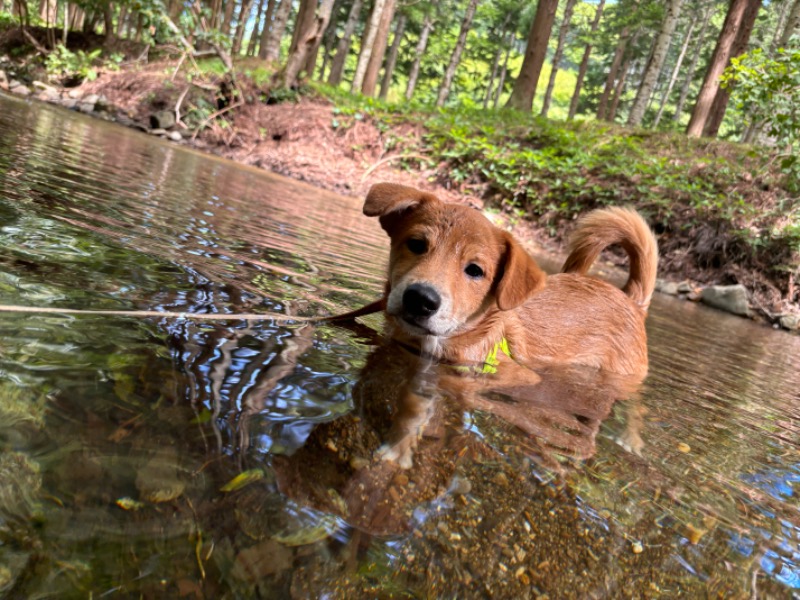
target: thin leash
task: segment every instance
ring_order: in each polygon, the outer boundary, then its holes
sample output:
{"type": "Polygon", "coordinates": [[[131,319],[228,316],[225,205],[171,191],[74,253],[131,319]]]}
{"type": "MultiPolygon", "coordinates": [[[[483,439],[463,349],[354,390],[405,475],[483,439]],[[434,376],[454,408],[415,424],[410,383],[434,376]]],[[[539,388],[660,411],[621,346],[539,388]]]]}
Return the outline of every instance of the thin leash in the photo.
{"type": "Polygon", "coordinates": [[[384,311],[386,300],[382,298],[357,309],[342,314],[320,317],[291,316],[284,314],[267,312],[259,313],[223,314],[162,311],[110,310],[95,310],[43,307],[31,307],[15,305],[0,305],[0,313],[50,314],[96,316],[114,316],[148,318],[162,318],[215,321],[254,321],[269,320],[277,322],[296,322],[319,323],[345,321],[351,321],[358,317],[384,311]]]}

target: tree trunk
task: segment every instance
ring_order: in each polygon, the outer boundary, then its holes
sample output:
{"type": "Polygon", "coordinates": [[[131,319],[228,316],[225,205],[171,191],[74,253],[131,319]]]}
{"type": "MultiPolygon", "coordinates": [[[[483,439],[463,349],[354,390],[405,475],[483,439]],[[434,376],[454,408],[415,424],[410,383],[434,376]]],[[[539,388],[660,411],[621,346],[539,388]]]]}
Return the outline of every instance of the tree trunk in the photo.
{"type": "Polygon", "coordinates": [[[267,5],[267,0],[259,0],[255,24],[250,36],[246,52],[246,56],[255,56],[259,39],[262,34],[262,23],[266,25],[265,16],[265,12],[267,5]]]}
{"type": "Polygon", "coordinates": [[[671,39],[678,21],[683,0],[670,0],[666,10],[664,21],[654,43],[638,89],[636,97],[629,113],[627,124],[632,127],[641,125],[648,104],[659,77],[668,52],[671,39]]]}
{"type": "MultiPolygon", "coordinates": [[[[70,2],[68,11],[69,19],[69,29],[75,31],[73,30],[83,29],[85,23],[87,22],[85,10],[76,4],[71,4],[70,2]]],[[[90,31],[85,32],[90,34],[90,31]]]]}
{"type": "Polygon", "coordinates": [[[291,0],[281,0],[274,11],[274,15],[266,44],[262,44],[259,53],[259,57],[263,52],[266,62],[277,62],[280,54],[280,46],[286,27],[288,19],[292,6],[291,0]]]}
{"type": "Polygon", "coordinates": [[[501,95],[504,90],[504,86],[508,71],[508,64],[515,35],[513,27],[509,32],[508,39],[506,46],[506,52],[504,61],[494,98],[494,108],[498,107],[501,95]]]}
{"type": "MultiPolygon", "coordinates": [[[[725,68],[729,66],[732,58],[739,56],[747,51],[748,43],[753,30],[759,9],[761,4],[761,0],[751,0],[748,4],[731,50],[730,57],[726,63],[725,68]]],[[[715,95],[702,135],[706,137],[716,137],[724,117],[733,87],[729,84],[726,88],[719,87],[715,95]]]]}
{"type": "Polygon", "coordinates": [[[558,2],[558,0],[539,0],[535,17],[528,37],[527,46],[520,72],[516,80],[510,97],[507,103],[508,107],[527,112],[531,111],[540,73],[545,57],[558,2]]]}
{"type": "Polygon", "coordinates": [[[697,42],[693,48],[693,56],[684,81],[676,108],[673,117],[673,122],[678,123],[682,115],[684,105],[688,96],[700,56],[705,45],[707,29],[716,8],[713,2],[707,6],[703,21],[703,24],[697,38],[697,42]]]}
{"type": "MultiPolygon", "coordinates": [[[[333,15],[335,15],[336,6],[337,2],[341,2],[341,0],[334,0],[324,29],[320,36],[317,39],[309,52],[304,69],[309,78],[313,78],[319,54],[319,50],[322,44],[326,34],[330,28],[333,15]]],[[[335,29],[335,22],[332,27],[335,29]]]]}
{"type": "Polygon", "coordinates": [[[298,12],[293,39],[285,67],[277,76],[280,87],[290,88],[296,85],[298,78],[302,71],[313,48],[318,44],[330,18],[334,0],[323,0],[321,4],[317,7],[317,0],[302,0],[298,12]]]}
{"type": "Polygon", "coordinates": [[[617,78],[628,43],[630,36],[630,29],[626,26],[620,34],[619,40],[612,62],[598,105],[597,118],[601,120],[605,119],[608,112],[608,101],[611,94],[614,89],[614,84],[617,78]]]}
{"type": "MultiPolygon", "coordinates": [[[[263,23],[259,39],[258,57],[263,60],[267,60],[267,50],[269,45],[269,41],[271,37],[271,30],[273,26],[273,19],[276,15],[276,0],[268,0],[268,4],[266,12],[263,18],[263,23]]],[[[284,0],[284,2],[291,4],[290,0],[284,0]]]]}
{"type": "Polygon", "coordinates": [[[751,0],[731,0],[727,14],[713,54],[705,76],[704,82],[697,98],[686,133],[692,137],[699,137],[702,133],[709,115],[712,103],[720,86],[720,77],[728,61],[736,36],[747,6],[751,0]]]}
{"type": "Polygon", "coordinates": [[[55,27],[57,22],[58,15],[57,14],[58,9],[57,0],[41,0],[39,6],[39,15],[46,27],[55,27]]]}
{"type": "Polygon", "coordinates": [[[778,47],[786,47],[792,35],[800,29],[800,0],[795,0],[779,41],[778,42],[778,47]]]}
{"type": "Polygon", "coordinates": [[[113,23],[113,13],[114,7],[112,3],[108,2],[102,6],[104,22],[104,45],[108,46],[114,42],[116,38],[113,23]]]}
{"type": "Polygon", "coordinates": [[[574,7],[577,0],[567,0],[561,25],[559,29],[559,33],[557,45],[553,58],[551,71],[541,110],[541,115],[546,117],[549,109],[559,67],[563,54],[566,37],[569,30],[574,7]]]}
{"type": "Polygon", "coordinates": [[[421,61],[427,47],[428,38],[433,27],[433,21],[431,16],[428,12],[425,16],[423,27],[418,43],[415,49],[415,58],[410,71],[405,96],[406,100],[411,100],[415,90],[418,79],[421,61]]]}
{"type": "Polygon", "coordinates": [[[458,39],[440,87],[436,103],[437,108],[443,106],[449,94],[455,74],[457,68],[460,62],[466,41],[479,0],[470,0],[462,21],[458,39]]]}
{"type": "Polygon", "coordinates": [[[375,0],[366,28],[362,37],[362,42],[355,73],[351,86],[351,91],[356,92],[361,90],[368,65],[371,57],[381,18],[387,0],[375,0]]]}
{"type": "Polygon", "coordinates": [[[336,35],[337,33],[337,27],[338,15],[341,10],[342,0],[336,0],[329,23],[323,38],[321,47],[323,59],[319,72],[318,79],[324,81],[325,74],[329,65],[333,48],[337,41],[336,35]]]}
{"type": "Polygon", "coordinates": [[[122,37],[123,28],[128,14],[128,9],[127,4],[124,3],[120,5],[120,9],[118,17],[117,28],[116,33],[118,37],[122,37]]]}
{"type": "MultiPolygon", "coordinates": [[[[572,120],[576,115],[582,87],[587,70],[593,45],[590,41],[586,46],[579,68],[576,83],[575,89],[572,96],[569,109],[568,120],[572,120]]],[[[605,0],[600,0],[597,6],[596,12],[590,28],[590,37],[594,34],[598,28],[605,4],[605,0]]]]}
{"type": "Polygon", "coordinates": [[[691,40],[696,21],[692,18],[689,22],[687,30],[684,36],[684,42],[682,46],[678,57],[675,64],[668,84],[662,96],[659,108],[652,127],[656,128],[660,122],[667,102],[674,86],[691,40]]]}
{"type": "Polygon", "coordinates": [[[362,94],[369,96],[374,96],[380,70],[385,57],[388,44],[388,39],[397,3],[396,0],[387,0],[382,12],[369,61],[365,73],[361,89],[362,94]]]}
{"type": "Polygon", "coordinates": [[[506,34],[506,30],[510,15],[505,18],[502,24],[499,38],[499,42],[492,62],[492,66],[489,81],[487,86],[483,104],[484,109],[488,108],[489,102],[493,98],[494,84],[500,68],[500,61],[504,50],[503,43],[505,40],[506,34]]]}
{"type": "Polygon", "coordinates": [[[355,0],[352,5],[345,26],[342,38],[338,42],[335,55],[332,62],[330,73],[328,79],[328,83],[332,85],[338,85],[341,81],[347,56],[348,55],[352,36],[359,19],[363,4],[363,0],[355,0]]]}
{"type": "Polygon", "coordinates": [[[236,6],[236,0],[227,0],[224,11],[223,20],[220,27],[220,30],[223,35],[228,36],[230,33],[234,14],[236,6]]]}
{"type": "Polygon", "coordinates": [[[395,30],[393,42],[390,48],[385,67],[379,97],[384,100],[386,99],[393,80],[393,75],[397,60],[400,45],[404,35],[407,19],[405,15],[401,15],[399,19],[395,30]]]}
{"type": "Polygon", "coordinates": [[[246,24],[249,19],[253,3],[253,0],[242,0],[241,8],[238,19],[231,50],[231,54],[235,56],[240,54],[246,24]]]}
{"type": "MultiPolygon", "coordinates": [[[[636,70],[636,65],[632,68],[629,66],[631,62],[631,57],[629,52],[620,70],[620,75],[617,81],[611,103],[607,111],[606,120],[612,122],[615,120],[619,104],[624,93],[625,87],[629,73],[636,70]]],[[[634,36],[634,41],[637,36],[634,36]]]]}

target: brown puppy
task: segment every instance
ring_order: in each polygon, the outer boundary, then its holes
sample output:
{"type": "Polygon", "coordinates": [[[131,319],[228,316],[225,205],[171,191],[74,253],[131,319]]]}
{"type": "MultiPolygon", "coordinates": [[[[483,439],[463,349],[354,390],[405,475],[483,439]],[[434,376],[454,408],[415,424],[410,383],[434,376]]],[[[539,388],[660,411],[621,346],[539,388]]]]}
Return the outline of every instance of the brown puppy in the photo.
{"type": "Polygon", "coordinates": [[[365,215],[377,217],[392,240],[385,303],[391,338],[419,354],[450,363],[478,365],[494,361],[527,365],[550,363],[587,365],[618,373],[644,376],[648,363],[644,322],[655,282],[657,263],[657,243],[645,222],[635,211],[618,208],[599,209],[583,217],[572,237],[569,255],[561,273],[548,277],[509,233],[497,228],[476,209],[442,202],[432,194],[401,185],[385,183],[372,186],[363,208],[365,215]],[[630,258],[630,276],[622,291],[586,273],[603,248],[617,243],[623,247],[630,258]]]}

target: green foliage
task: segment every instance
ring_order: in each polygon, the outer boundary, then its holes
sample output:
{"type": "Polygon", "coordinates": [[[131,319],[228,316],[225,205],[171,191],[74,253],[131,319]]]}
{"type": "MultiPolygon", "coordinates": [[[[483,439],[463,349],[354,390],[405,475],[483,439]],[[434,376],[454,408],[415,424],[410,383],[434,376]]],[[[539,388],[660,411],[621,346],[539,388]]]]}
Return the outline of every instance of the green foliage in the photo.
{"type": "Polygon", "coordinates": [[[97,72],[95,66],[99,60],[103,49],[95,49],[88,53],[81,50],[74,52],[62,45],[58,45],[46,58],[46,70],[51,78],[77,77],[83,80],[93,81],[97,76],[97,72]]]}
{"type": "Polygon", "coordinates": [[[733,60],[723,77],[725,85],[736,84],[734,92],[738,107],[750,115],[754,122],[763,126],[767,134],[774,139],[775,145],[783,151],[780,157],[781,168],[786,175],[789,188],[800,192],[800,38],[796,38],[785,48],[779,48],[772,58],[758,48],[733,60]]]}
{"type": "Polygon", "coordinates": [[[569,220],[591,208],[608,205],[631,205],[649,215],[654,223],[668,229],[675,221],[694,228],[717,222],[740,252],[756,260],[766,256],[776,269],[792,266],[791,253],[800,251],[800,206],[788,197],[772,208],[756,205],[757,185],[736,185],[743,178],[762,177],[761,185],[773,186],[779,197],[785,193],[768,172],[769,156],[732,144],[689,139],[681,133],[644,133],[601,122],[559,122],[509,110],[492,111],[466,104],[436,111],[414,103],[389,104],[345,92],[338,88],[316,85],[317,92],[335,101],[334,127],[344,127],[354,118],[370,118],[379,126],[411,121],[423,129],[422,140],[414,139],[414,151],[429,156],[432,163],[441,165],[438,176],[456,185],[485,190],[484,195],[512,215],[531,218],[555,234],[559,221],[569,220]]]}

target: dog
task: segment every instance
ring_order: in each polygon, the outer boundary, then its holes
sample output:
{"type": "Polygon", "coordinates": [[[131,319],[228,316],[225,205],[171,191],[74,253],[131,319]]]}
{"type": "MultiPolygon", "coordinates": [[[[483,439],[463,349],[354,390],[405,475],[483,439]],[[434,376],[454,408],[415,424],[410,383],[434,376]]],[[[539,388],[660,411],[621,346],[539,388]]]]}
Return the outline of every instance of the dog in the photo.
{"type": "Polygon", "coordinates": [[[441,201],[433,194],[402,185],[381,182],[370,188],[362,210],[367,217],[376,217],[392,241],[384,301],[389,337],[411,352],[440,362],[486,370],[547,364],[576,365],[644,378],[648,368],[645,320],[654,289],[658,259],[657,241],[643,218],[633,210],[617,207],[594,210],[580,220],[570,240],[569,253],[560,274],[548,276],[509,233],[500,229],[474,208],[441,201]],[[618,243],[629,256],[629,277],[622,290],[586,273],[603,249],[618,243]]]}

